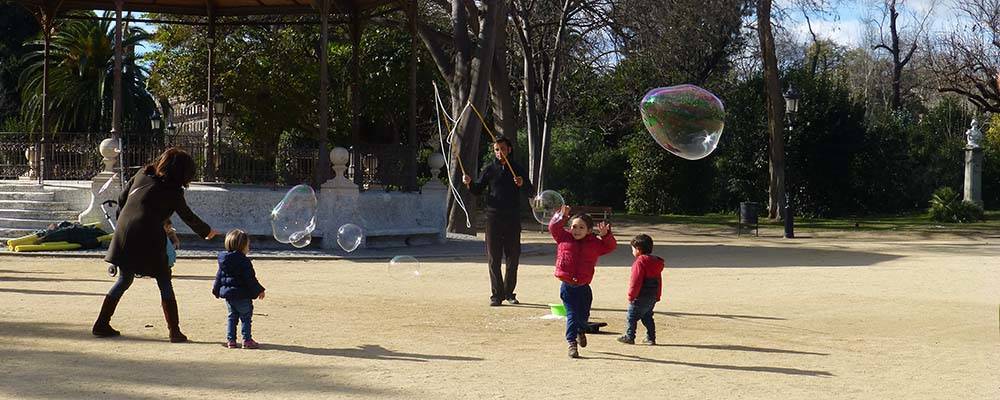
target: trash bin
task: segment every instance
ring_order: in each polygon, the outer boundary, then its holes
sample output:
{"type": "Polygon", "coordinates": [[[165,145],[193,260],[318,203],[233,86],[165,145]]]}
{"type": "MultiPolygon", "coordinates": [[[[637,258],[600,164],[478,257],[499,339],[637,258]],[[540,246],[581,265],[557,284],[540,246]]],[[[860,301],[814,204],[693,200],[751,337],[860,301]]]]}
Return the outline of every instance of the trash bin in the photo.
{"type": "Polygon", "coordinates": [[[744,227],[755,229],[755,235],[759,236],[759,227],[758,216],[760,209],[760,204],[755,202],[740,202],[739,213],[738,236],[742,233],[744,227]]]}

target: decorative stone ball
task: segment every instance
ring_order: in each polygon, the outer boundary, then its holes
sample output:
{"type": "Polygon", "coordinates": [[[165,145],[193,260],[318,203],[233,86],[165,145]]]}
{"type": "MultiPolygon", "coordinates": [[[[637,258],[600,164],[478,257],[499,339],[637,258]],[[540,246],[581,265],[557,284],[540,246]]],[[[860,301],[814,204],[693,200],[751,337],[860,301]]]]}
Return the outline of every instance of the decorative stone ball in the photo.
{"type": "Polygon", "coordinates": [[[443,154],[438,153],[432,153],[428,158],[428,164],[432,171],[438,170],[443,167],[445,163],[443,154]]]}
{"type": "Polygon", "coordinates": [[[117,140],[110,138],[102,140],[99,146],[99,151],[101,155],[105,158],[110,159],[117,157],[118,153],[119,153],[118,142],[117,140]]]}
{"type": "Polygon", "coordinates": [[[331,150],[330,155],[330,160],[332,164],[337,165],[346,165],[349,161],[350,155],[348,150],[342,147],[336,147],[331,150]]]}

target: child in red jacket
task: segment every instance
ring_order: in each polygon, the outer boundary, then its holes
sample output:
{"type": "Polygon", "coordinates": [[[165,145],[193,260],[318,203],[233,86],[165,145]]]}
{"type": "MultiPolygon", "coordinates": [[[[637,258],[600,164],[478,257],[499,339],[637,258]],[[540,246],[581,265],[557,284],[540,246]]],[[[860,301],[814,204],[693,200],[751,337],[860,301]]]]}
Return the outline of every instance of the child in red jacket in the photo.
{"type": "Polygon", "coordinates": [[[598,258],[613,251],[617,245],[609,224],[602,222],[597,227],[600,237],[592,233],[594,226],[593,218],[586,214],[578,214],[571,218],[569,232],[563,227],[570,210],[569,206],[563,206],[561,210],[554,215],[549,225],[549,231],[557,244],[557,252],[555,277],[562,281],[560,295],[567,312],[566,332],[565,337],[569,345],[568,355],[573,358],[579,358],[578,347],[587,347],[587,341],[585,333],[589,328],[588,323],[593,297],[590,285],[598,258]]]}
{"type": "Polygon", "coordinates": [[[655,325],[653,317],[653,308],[660,299],[662,290],[662,282],[661,273],[664,267],[664,259],[651,254],[653,242],[650,236],[641,233],[631,241],[632,253],[636,258],[631,269],[628,293],[627,321],[625,334],[617,339],[621,343],[634,344],[638,320],[646,327],[647,335],[643,343],[655,346],[655,325]]]}

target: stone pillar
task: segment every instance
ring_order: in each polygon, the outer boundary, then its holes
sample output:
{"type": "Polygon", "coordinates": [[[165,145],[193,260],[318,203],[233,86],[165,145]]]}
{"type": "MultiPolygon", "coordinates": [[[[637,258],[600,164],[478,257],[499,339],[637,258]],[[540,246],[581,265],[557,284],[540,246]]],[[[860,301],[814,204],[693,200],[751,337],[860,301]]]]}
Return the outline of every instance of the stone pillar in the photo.
{"type": "Polygon", "coordinates": [[[983,151],[981,147],[966,146],[965,151],[965,164],[964,187],[964,193],[963,200],[973,202],[981,206],[983,205],[982,196],[982,186],[981,179],[983,159],[983,151]]]}
{"type": "Polygon", "coordinates": [[[444,157],[440,152],[433,152],[428,158],[428,164],[433,176],[421,189],[421,202],[423,206],[423,211],[427,219],[434,221],[434,226],[440,228],[438,239],[440,243],[446,241],[447,225],[448,187],[442,183],[438,177],[442,168],[445,164],[444,157]]]}
{"type": "MultiPolygon", "coordinates": [[[[335,175],[321,185],[318,199],[317,218],[317,226],[323,237],[321,247],[325,249],[332,249],[339,248],[337,241],[337,231],[342,224],[351,223],[365,229],[365,222],[363,216],[358,211],[359,189],[357,185],[346,178],[347,165],[350,160],[350,154],[346,148],[336,147],[330,151],[329,156],[335,175]]],[[[365,246],[364,241],[360,247],[365,246]]]]}
{"type": "MultiPolygon", "coordinates": [[[[122,188],[122,178],[114,170],[120,151],[117,139],[108,138],[103,140],[99,146],[99,152],[103,156],[104,170],[92,178],[91,191],[91,199],[88,208],[79,215],[78,221],[83,224],[97,222],[101,222],[101,228],[108,232],[113,231],[101,208],[102,203],[107,200],[117,200],[122,188]]],[[[107,210],[111,212],[117,211],[117,207],[107,210]]]]}

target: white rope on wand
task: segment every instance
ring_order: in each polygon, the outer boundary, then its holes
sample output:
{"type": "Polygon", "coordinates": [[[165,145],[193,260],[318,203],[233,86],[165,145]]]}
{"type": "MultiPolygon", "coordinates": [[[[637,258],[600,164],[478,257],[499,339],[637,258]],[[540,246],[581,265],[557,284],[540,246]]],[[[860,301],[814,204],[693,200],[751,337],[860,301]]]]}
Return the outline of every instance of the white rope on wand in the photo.
{"type": "MultiPolygon", "coordinates": [[[[466,218],[466,227],[471,229],[471,222],[469,214],[462,198],[452,180],[453,169],[450,160],[450,151],[446,151],[444,136],[441,127],[441,114],[443,113],[447,119],[457,123],[457,121],[451,118],[444,109],[436,83],[434,83],[435,101],[437,105],[435,109],[437,116],[437,125],[441,150],[446,168],[449,187],[457,204],[463,212],[466,218]]],[[[454,123],[449,133],[449,147],[458,124],[454,123]]],[[[468,107],[467,105],[459,116],[460,119],[468,107]]]]}

